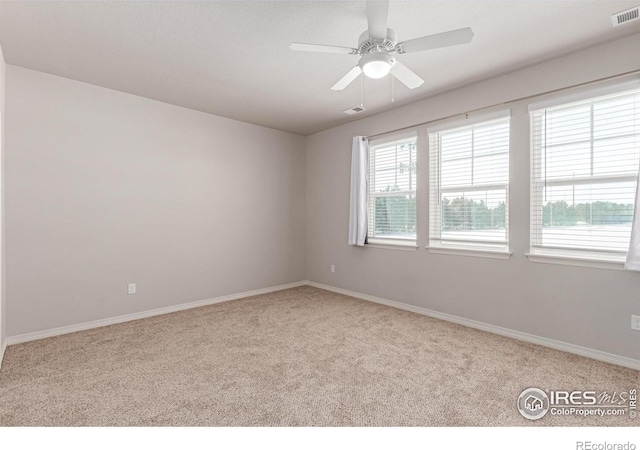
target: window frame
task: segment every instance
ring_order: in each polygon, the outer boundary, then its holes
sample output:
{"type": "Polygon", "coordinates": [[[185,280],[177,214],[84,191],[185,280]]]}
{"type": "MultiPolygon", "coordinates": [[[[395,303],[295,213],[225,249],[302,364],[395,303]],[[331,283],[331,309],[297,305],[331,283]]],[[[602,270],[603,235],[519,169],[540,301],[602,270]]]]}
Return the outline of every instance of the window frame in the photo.
{"type": "MultiPolygon", "coordinates": [[[[507,259],[511,256],[510,247],[510,223],[509,218],[511,142],[511,109],[501,109],[495,111],[482,113],[471,118],[467,117],[463,119],[445,121],[427,129],[429,145],[429,215],[429,238],[426,248],[432,253],[501,259],[507,259]],[[450,188],[442,188],[442,149],[439,144],[435,149],[432,143],[434,139],[441,139],[441,133],[475,128],[493,122],[498,122],[504,120],[508,121],[509,134],[507,156],[507,183],[496,183],[474,184],[464,186],[460,185],[450,188]],[[443,191],[462,192],[485,190],[499,190],[505,189],[505,242],[500,242],[473,240],[464,240],[442,239],[442,212],[441,199],[443,191]]],[[[472,150],[471,162],[482,155],[474,156],[472,150]]]]}
{"type": "Polygon", "coordinates": [[[366,244],[370,247],[375,247],[402,250],[415,250],[417,246],[418,233],[419,229],[417,209],[418,209],[418,175],[417,171],[418,159],[418,133],[417,129],[399,132],[389,133],[369,140],[369,153],[367,173],[367,209],[368,231],[366,244]],[[400,144],[406,141],[408,142],[413,141],[415,147],[414,154],[415,168],[413,174],[413,189],[409,190],[405,190],[393,191],[393,193],[373,193],[373,186],[375,186],[375,148],[396,143],[400,144]],[[375,214],[372,205],[376,198],[403,195],[413,195],[416,202],[415,220],[416,224],[416,234],[412,237],[397,237],[387,236],[381,237],[371,236],[370,232],[372,228],[375,229],[375,214]]]}
{"type": "MultiPolygon", "coordinates": [[[[544,202],[541,201],[545,186],[575,186],[583,184],[604,183],[637,182],[639,168],[635,168],[634,175],[630,172],[618,174],[593,175],[593,166],[590,167],[591,175],[571,178],[567,177],[550,180],[542,178],[538,180],[535,176],[537,170],[542,174],[542,168],[537,168],[537,159],[542,157],[542,146],[536,148],[535,142],[536,138],[534,126],[535,114],[550,108],[560,108],[589,102],[592,118],[594,101],[613,95],[636,91],[640,91],[640,80],[634,80],[626,82],[610,84],[604,87],[585,89],[573,94],[554,96],[540,102],[533,103],[528,106],[530,131],[530,203],[529,207],[530,215],[530,228],[529,251],[526,255],[531,262],[552,263],[556,264],[614,269],[623,269],[627,252],[608,250],[567,248],[563,247],[542,245],[543,227],[543,214],[544,202]]],[[[589,131],[590,135],[589,141],[593,153],[594,139],[594,124],[592,120],[589,131]]]]}

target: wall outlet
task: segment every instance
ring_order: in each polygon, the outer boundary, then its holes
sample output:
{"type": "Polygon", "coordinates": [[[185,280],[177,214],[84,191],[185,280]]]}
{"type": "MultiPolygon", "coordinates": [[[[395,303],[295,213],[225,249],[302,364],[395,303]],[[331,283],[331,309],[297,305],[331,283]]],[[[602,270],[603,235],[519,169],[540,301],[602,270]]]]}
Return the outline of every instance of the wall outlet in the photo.
{"type": "Polygon", "coordinates": [[[129,283],[128,286],[128,293],[129,295],[134,294],[136,294],[136,284],[134,283],[129,283]]]}
{"type": "Polygon", "coordinates": [[[632,315],[631,327],[633,330],[640,331],[640,316],[638,315],[632,315]]]}
{"type": "Polygon", "coordinates": [[[331,263],[330,268],[331,273],[335,273],[335,265],[332,264],[331,263]]]}

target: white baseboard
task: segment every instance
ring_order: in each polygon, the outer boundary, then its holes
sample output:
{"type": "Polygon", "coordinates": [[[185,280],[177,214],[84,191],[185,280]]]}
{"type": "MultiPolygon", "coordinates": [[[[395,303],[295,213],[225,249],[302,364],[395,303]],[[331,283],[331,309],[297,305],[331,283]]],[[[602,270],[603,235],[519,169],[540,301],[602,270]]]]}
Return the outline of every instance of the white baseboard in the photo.
{"type": "Polygon", "coordinates": [[[7,342],[5,341],[0,344],[0,370],[2,366],[3,359],[7,345],[7,342]]]}
{"type": "Polygon", "coordinates": [[[80,331],[111,325],[145,318],[239,299],[307,285],[376,303],[416,313],[523,341],[614,364],[640,371],[640,360],[630,358],[572,344],[514,330],[482,322],[395,301],[311,281],[296,282],[202,300],[119,316],[8,337],[6,341],[0,348],[0,368],[2,363],[2,357],[7,346],[80,331]]]}
{"type": "Polygon", "coordinates": [[[8,337],[5,346],[12,345],[80,331],[136,320],[169,313],[215,304],[278,291],[306,285],[307,281],[302,281],[285,284],[228,295],[187,303],[175,305],[129,314],[77,324],[28,333],[8,337]]]}
{"type": "Polygon", "coordinates": [[[376,303],[420,314],[477,329],[531,343],[606,362],[637,370],[640,370],[640,360],[630,358],[555,340],[514,330],[466,318],[386,299],[315,282],[307,281],[307,285],[330,291],[376,303]]]}

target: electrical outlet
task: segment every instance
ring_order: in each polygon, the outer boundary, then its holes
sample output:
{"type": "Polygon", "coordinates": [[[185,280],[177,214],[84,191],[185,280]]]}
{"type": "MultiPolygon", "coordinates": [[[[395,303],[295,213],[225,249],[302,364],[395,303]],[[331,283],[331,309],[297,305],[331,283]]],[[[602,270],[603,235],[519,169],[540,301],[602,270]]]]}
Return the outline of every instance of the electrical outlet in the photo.
{"type": "Polygon", "coordinates": [[[633,330],[640,331],[640,316],[638,315],[632,315],[632,320],[631,327],[633,330]]]}
{"type": "Polygon", "coordinates": [[[335,273],[335,265],[331,264],[330,269],[331,273],[335,273]]]}
{"type": "Polygon", "coordinates": [[[134,283],[129,283],[128,286],[128,293],[129,295],[134,294],[136,294],[136,284],[134,283]]]}

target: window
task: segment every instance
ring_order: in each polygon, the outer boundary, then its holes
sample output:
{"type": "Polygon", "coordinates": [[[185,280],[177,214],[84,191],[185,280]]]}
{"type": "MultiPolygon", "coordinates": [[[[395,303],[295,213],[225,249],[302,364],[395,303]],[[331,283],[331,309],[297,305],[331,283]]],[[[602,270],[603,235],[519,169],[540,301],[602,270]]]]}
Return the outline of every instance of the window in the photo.
{"type": "Polygon", "coordinates": [[[396,137],[390,139],[370,141],[369,152],[368,243],[378,243],[415,245],[416,239],[416,144],[417,140],[416,133],[396,137]]]}
{"type": "Polygon", "coordinates": [[[429,130],[430,162],[430,231],[429,248],[441,248],[498,252],[508,252],[509,148],[509,132],[510,120],[506,111],[480,122],[462,127],[429,130]]]}
{"type": "Polygon", "coordinates": [[[629,244],[640,153],[640,89],[619,92],[570,103],[530,108],[532,164],[531,187],[531,254],[601,260],[624,261],[629,244]]]}

